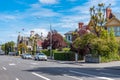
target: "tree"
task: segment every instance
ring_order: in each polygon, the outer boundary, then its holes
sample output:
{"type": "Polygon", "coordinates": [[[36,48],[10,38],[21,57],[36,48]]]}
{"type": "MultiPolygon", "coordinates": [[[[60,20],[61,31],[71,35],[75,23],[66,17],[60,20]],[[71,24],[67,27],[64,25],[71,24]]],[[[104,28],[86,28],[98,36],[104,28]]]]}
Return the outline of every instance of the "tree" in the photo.
{"type": "Polygon", "coordinates": [[[80,55],[81,55],[82,58],[85,54],[91,53],[91,41],[97,37],[93,34],[91,33],[88,34],[84,34],[83,36],[79,37],[78,37],[73,41],[72,45],[71,50],[78,53],[80,55]]]}
{"type": "Polygon", "coordinates": [[[35,54],[37,50],[37,43],[38,37],[34,35],[35,36],[31,36],[30,39],[31,44],[32,48],[32,53],[35,54]]]}
{"type": "Polygon", "coordinates": [[[2,50],[5,51],[6,54],[10,53],[8,52],[13,52],[14,50],[14,48],[15,42],[11,41],[9,42],[8,42],[2,45],[2,50]]]}
{"type": "Polygon", "coordinates": [[[24,51],[24,54],[27,50],[27,46],[23,43],[19,43],[18,46],[18,52],[19,50],[21,55],[24,51]]]}
{"type": "Polygon", "coordinates": [[[64,40],[64,38],[55,30],[54,29],[51,33],[49,32],[47,36],[47,37],[46,41],[45,39],[42,45],[43,48],[46,49],[51,46],[50,45],[50,43],[51,45],[50,40],[53,40],[51,41],[52,43],[52,49],[60,49],[67,46],[67,45],[64,40]],[[53,39],[51,39],[51,38],[52,38],[53,39]]]}
{"type": "Polygon", "coordinates": [[[70,43],[71,44],[64,36],[64,42],[66,43],[67,47],[70,47],[70,43]]]}
{"type": "Polygon", "coordinates": [[[5,51],[5,44],[2,44],[1,47],[2,50],[5,51]]]}
{"type": "Polygon", "coordinates": [[[94,6],[90,8],[90,11],[91,21],[93,25],[92,26],[95,33],[99,38],[101,32],[101,28],[104,28],[105,30],[105,26],[104,25],[106,21],[105,12],[106,11],[105,4],[101,3],[99,5],[98,3],[98,8],[97,8],[94,6]]]}

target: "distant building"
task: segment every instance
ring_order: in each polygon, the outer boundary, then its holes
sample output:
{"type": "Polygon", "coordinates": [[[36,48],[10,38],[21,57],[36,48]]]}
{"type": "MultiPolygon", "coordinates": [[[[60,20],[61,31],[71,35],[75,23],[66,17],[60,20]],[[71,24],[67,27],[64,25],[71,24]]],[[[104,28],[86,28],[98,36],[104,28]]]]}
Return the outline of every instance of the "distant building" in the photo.
{"type": "Polygon", "coordinates": [[[33,50],[32,47],[32,42],[30,41],[30,37],[36,37],[37,39],[37,46],[36,44],[37,50],[43,49],[42,48],[42,43],[44,39],[44,38],[41,33],[41,35],[37,34],[34,34],[34,31],[32,31],[31,30],[30,35],[29,37],[21,36],[19,33],[17,40],[17,45],[21,43],[24,43],[27,47],[29,50],[33,50]]]}

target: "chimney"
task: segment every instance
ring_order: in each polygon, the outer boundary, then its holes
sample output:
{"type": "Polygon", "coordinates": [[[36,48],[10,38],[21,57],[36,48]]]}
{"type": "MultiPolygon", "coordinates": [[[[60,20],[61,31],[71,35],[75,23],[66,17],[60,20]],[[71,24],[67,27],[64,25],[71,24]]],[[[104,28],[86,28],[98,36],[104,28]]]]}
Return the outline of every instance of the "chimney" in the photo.
{"type": "Polygon", "coordinates": [[[80,22],[79,24],[78,22],[79,28],[79,30],[82,28],[84,23],[80,22]]]}
{"type": "Polygon", "coordinates": [[[110,14],[111,16],[112,10],[110,8],[106,8],[106,17],[108,21],[110,18],[110,14]]]}

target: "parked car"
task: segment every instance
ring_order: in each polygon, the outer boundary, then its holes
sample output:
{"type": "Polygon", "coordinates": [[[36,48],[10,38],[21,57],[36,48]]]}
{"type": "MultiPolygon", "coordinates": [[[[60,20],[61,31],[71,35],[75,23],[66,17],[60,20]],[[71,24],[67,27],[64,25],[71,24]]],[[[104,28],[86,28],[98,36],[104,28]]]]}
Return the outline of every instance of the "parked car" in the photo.
{"type": "Polygon", "coordinates": [[[1,50],[0,51],[0,55],[5,55],[5,52],[1,50]]]}
{"type": "Polygon", "coordinates": [[[15,56],[16,54],[16,52],[9,52],[8,55],[15,56]]]}
{"type": "Polygon", "coordinates": [[[34,56],[34,60],[42,60],[47,61],[47,56],[43,53],[38,53],[34,56]]]}
{"type": "Polygon", "coordinates": [[[21,56],[21,58],[26,59],[32,59],[32,55],[28,53],[23,53],[21,56]]]}

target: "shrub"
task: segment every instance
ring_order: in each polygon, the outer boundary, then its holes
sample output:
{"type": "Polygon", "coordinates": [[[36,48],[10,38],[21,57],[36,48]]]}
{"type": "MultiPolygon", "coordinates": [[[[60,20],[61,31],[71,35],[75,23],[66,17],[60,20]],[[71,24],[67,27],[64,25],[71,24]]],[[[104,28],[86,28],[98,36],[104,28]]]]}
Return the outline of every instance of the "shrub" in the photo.
{"type": "Polygon", "coordinates": [[[62,49],[65,53],[66,52],[70,51],[70,48],[64,48],[62,49]]]}
{"type": "Polygon", "coordinates": [[[75,60],[75,54],[71,52],[56,52],[58,53],[54,53],[54,59],[57,60],[72,61],[75,60]]]}
{"type": "Polygon", "coordinates": [[[45,55],[50,56],[50,51],[46,49],[40,51],[43,52],[45,55]]]}

